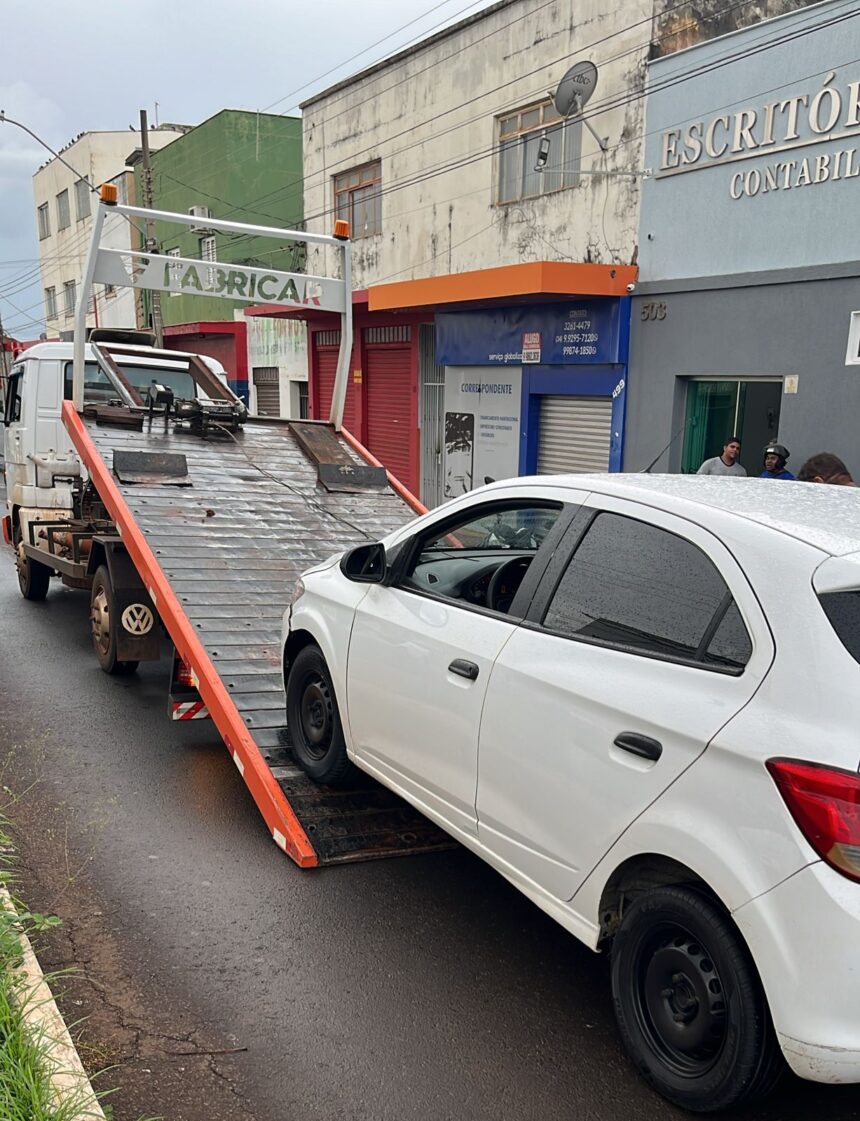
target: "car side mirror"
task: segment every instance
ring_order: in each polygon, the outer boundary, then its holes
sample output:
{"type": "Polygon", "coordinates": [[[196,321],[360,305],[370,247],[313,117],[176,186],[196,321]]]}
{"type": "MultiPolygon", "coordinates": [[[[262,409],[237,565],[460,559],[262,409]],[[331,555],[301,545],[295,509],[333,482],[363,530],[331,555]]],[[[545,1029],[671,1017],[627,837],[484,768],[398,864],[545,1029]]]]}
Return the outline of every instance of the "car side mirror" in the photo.
{"type": "Polygon", "coordinates": [[[353,582],[368,583],[382,583],[385,579],[388,569],[385,548],[381,543],[375,543],[357,546],[346,553],[341,561],[340,568],[345,577],[353,582]]]}

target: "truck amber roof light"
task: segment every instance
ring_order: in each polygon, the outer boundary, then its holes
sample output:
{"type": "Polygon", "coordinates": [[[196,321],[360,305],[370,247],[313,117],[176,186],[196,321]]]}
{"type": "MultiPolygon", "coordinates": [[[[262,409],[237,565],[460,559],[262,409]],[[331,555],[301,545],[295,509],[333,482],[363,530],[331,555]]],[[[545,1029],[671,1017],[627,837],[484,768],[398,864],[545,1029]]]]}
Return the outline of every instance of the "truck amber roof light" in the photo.
{"type": "Polygon", "coordinates": [[[349,222],[345,220],[336,220],[334,226],[333,237],[339,240],[348,240],[350,236],[349,222]]]}
{"type": "Polygon", "coordinates": [[[115,184],[105,183],[100,186],[100,200],[107,205],[116,205],[118,201],[118,189],[115,184]]]}

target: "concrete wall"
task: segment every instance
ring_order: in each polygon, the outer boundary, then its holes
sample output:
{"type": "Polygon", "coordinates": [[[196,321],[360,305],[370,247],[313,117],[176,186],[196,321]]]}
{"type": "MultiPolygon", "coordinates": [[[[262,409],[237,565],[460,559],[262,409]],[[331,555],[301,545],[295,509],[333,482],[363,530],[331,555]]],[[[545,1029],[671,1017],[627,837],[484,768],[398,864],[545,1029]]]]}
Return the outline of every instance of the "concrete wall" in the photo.
{"type": "MultiPolygon", "coordinates": [[[[42,290],[52,287],[56,288],[58,317],[47,318],[47,304],[45,308],[47,332],[51,336],[72,328],[72,317],[65,315],[63,303],[63,284],[73,280],[80,286],[92,232],[92,215],[96,208],[96,196],[90,196],[90,216],[79,217],[76,206],[75,184],[79,176],[57,159],[53,159],[34,174],[33,183],[36,210],[44,203],[48,204],[50,236],[39,241],[42,290]],[[69,191],[71,224],[61,232],[58,228],[57,197],[64,189],[69,191]]],[[[61,151],[62,156],[74,170],[96,186],[122,176],[128,155],[140,145],[140,132],[122,131],[85,133],[61,151]]],[[[95,307],[91,306],[87,319],[88,326],[95,325],[97,312],[100,325],[135,327],[135,301],[129,290],[117,290],[115,298],[105,298],[103,285],[95,285],[95,307]]],[[[125,219],[115,214],[105,224],[105,243],[116,248],[129,248],[137,244],[137,234],[125,219]]],[[[177,131],[152,129],[150,133],[150,146],[157,149],[175,141],[177,131]]]]}
{"type": "MultiPolygon", "coordinates": [[[[331,232],[334,175],[379,157],[382,167],[382,233],[354,242],[354,273],[356,286],[538,260],[564,260],[629,263],[635,255],[640,180],[606,175],[604,170],[640,171],[643,101],[623,99],[641,89],[651,33],[652,0],[584,0],[577,4],[512,0],[502,3],[341,84],[304,104],[305,208],[309,231],[331,232]],[[500,115],[544,100],[573,62],[589,58],[600,67],[597,87],[588,109],[597,134],[608,138],[609,150],[604,156],[587,130],[582,137],[582,169],[602,174],[582,175],[579,185],[535,199],[496,205],[498,122],[500,115]]],[[[325,250],[309,248],[309,272],[325,271],[325,250]]]]}
{"type": "MultiPolygon", "coordinates": [[[[261,225],[302,228],[302,155],[301,122],[298,118],[225,109],[184,135],[176,144],[152,157],[154,203],[157,208],[186,213],[194,205],[208,206],[212,216],[261,225]]],[[[291,271],[304,260],[302,251],[269,239],[216,234],[216,256],[223,261],[291,271]]],[[[245,306],[234,301],[209,297],[163,294],[161,302],[164,325],[201,321],[232,319],[235,308],[245,306]]],[[[189,227],[156,223],[156,234],[163,251],[178,247],[181,256],[199,259],[201,234],[192,232],[189,227]]]]}
{"type": "Polygon", "coordinates": [[[727,4],[725,0],[699,0],[679,7],[676,0],[656,0],[654,8],[652,57],[659,57],[676,52],[706,41],[819,2],[819,0],[760,0],[739,4],[735,3],[727,4]]]}
{"type": "Polygon", "coordinates": [[[264,316],[245,316],[238,312],[235,317],[247,323],[249,385],[252,411],[256,411],[256,392],[253,385],[253,367],[278,367],[281,415],[288,418],[298,418],[298,385],[308,383],[308,371],[307,325],[304,321],[264,316]]]}
{"type": "Polygon", "coordinates": [[[841,456],[858,479],[860,475],[860,446],[857,439],[857,419],[860,414],[860,366],[845,366],[850,314],[860,308],[860,275],[847,277],[766,284],[759,287],[727,287],[636,296],[633,302],[624,470],[641,471],[674,436],[672,447],[654,466],[654,472],[680,470],[687,378],[694,376],[751,378],[798,375],[797,394],[782,394],[778,438],[791,450],[790,468],[798,469],[808,456],[825,449],[841,456]],[[666,311],[663,319],[643,318],[643,308],[660,303],[666,311]]]}
{"type": "Polygon", "coordinates": [[[860,258],[856,236],[860,162],[860,22],[856,0],[831,0],[650,64],[645,162],[656,173],[643,184],[639,273],[642,282],[783,268],[796,268],[860,258]]]}

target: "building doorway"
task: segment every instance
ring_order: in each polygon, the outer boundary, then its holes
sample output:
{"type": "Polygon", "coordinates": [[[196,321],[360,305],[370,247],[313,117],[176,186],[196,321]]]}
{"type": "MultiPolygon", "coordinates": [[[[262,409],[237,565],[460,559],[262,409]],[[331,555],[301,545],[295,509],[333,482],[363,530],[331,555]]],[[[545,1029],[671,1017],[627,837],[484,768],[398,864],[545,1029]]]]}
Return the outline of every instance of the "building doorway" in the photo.
{"type": "Polygon", "coordinates": [[[742,446],[740,461],[750,476],[758,476],[763,469],[763,448],[778,437],[782,384],[780,380],[742,380],[738,379],[708,380],[689,380],[687,389],[686,418],[681,472],[694,474],[704,460],[720,454],[725,443],[733,436],[738,436],[742,446]]]}

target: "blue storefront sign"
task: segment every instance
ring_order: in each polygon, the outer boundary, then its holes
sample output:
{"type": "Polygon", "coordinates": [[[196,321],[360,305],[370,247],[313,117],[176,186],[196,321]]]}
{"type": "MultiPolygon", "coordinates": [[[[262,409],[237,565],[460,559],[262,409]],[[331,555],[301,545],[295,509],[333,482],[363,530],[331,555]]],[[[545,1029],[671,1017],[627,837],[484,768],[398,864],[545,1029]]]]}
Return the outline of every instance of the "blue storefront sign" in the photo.
{"type": "Polygon", "coordinates": [[[483,309],[436,315],[436,359],[444,366],[541,365],[615,364],[624,360],[619,357],[621,316],[619,300],[613,299],[593,300],[573,299],[563,303],[483,309]]]}
{"type": "Polygon", "coordinates": [[[536,472],[539,452],[541,401],[548,396],[597,397],[611,400],[611,428],[607,467],[613,471],[621,470],[629,335],[630,298],[571,298],[566,302],[488,308],[436,314],[436,361],[445,368],[445,494],[447,498],[481,484],[485,477],[503,478],[536,472]]]}

